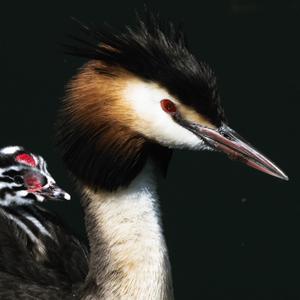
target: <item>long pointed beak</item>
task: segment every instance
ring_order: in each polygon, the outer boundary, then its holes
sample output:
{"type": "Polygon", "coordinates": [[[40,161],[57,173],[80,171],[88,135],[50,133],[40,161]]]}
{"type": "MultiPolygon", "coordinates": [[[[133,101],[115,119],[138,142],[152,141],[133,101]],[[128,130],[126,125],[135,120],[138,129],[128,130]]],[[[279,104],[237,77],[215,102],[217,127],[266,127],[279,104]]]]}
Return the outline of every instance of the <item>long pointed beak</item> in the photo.
{"type": "Polygon", "coordinates": [[[190,124],[189,129],[201,138],[212,148],[223,153],[227,154],[230,158],[238,160],[253,168],[254,168],[260,171],[279,178],[285,180],[289,180],[288,176],[278,167],[265,156],[259,152],[252,146],[241,137],[233,130],[224,123],[219,129],[214,129],[202,126],[194,123],[195,124],[190,124]]]}

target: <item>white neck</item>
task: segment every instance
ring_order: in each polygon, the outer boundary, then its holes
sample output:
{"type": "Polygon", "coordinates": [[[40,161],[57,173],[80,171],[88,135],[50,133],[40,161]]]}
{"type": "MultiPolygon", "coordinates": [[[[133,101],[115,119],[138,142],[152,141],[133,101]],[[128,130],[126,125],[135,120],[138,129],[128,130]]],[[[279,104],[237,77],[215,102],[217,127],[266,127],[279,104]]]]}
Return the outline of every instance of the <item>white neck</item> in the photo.
{"type": "Polygon", "coordinates": [[[90,268],[86,283],[86,291],[93,290],[93,294],[84,293],[83,299],[126,299],[165,300],[173,299],[170,266],[165,242],[162,232],[158,208],[154,167],[149,162],[144,169],[128,187],[114,192],[99,192],[95,193],[86,188],[84,204],[86,216],[86,223],[91,247],[90,268]]]}

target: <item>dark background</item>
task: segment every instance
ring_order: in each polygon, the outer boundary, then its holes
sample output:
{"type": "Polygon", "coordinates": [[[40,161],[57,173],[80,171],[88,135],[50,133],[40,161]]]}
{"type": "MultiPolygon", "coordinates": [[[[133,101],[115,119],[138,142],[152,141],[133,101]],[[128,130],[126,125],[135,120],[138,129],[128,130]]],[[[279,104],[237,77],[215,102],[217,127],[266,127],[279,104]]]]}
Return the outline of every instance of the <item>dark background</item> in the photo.
{"type": "MultiPolygon", "coordinates": [[[[231,161],[221,154],[180,151],[175,153],[166,182],[160,188],[164,228],[172,264],[176,299],[232,299],[235,295],[242,299],[300,299],[300,200],[297,192],[299,181],[298,115],[300,90],[299,57],[300,1],[246,1],[228,0],[224,1],[201,1],[197,3],[185,1],[151,1],[150,7],[159,11],[162,16],[184,22],[190,45],[196,55],[210,63],[218,76],[224,106],[230,125],[275,161],[290,177],[290,182],[281,181],[231,161]]],[[[1,97],[0,116],[1,146],[16,144],[23,145],[44,156],[48,162],[52,173],[59,183],[74,196],[71,202],[51,205],[80,236],[84,237],[84,230],[78,198],[61,161],[53,146],[53,125],[65,85],[82,61],[78,59],[65,56],[57,44],[66,41],[66,33],[76,33],[78,29],[69,17],[73,16],[85,22],[100,26],[105,21],[118,27],[133,23],[135,9],[142,10],[143,1],[99,1],[37,2],[1,3],[0,50],[1,56],[1,97]]]]}

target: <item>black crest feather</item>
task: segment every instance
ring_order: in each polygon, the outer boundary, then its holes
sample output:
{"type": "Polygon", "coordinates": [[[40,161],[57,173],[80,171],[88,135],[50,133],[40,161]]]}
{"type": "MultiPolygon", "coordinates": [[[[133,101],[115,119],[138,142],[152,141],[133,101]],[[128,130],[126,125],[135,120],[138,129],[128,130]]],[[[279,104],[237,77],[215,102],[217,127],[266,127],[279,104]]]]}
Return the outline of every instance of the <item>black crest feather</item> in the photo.
{"type": "Polygon", "coordinates": [[[216,78],[210,67],[204,62],[198,61],[193,54],[189,51],[185,35],[180,25],[175,25],[171,22],[164,22],[156,15],[147,11],[144,18],[137,16],[137,23],[135,27],[127,26],[123,32],[116,31],[107,25],[104,29],[93,29],[78,22],[84,37],[70,36],[76,44],[65,46],[65,53],[94,60],[99,60],[103,62],[107,65],[115,66],[123,68],[145,80],[156,82],[165,88],[184,103],[195,108],[199,112],[204,115],[215,125],[219,125],[225,119],[223,111],[220,104],[220,99],[217,87],[216,78]]]}

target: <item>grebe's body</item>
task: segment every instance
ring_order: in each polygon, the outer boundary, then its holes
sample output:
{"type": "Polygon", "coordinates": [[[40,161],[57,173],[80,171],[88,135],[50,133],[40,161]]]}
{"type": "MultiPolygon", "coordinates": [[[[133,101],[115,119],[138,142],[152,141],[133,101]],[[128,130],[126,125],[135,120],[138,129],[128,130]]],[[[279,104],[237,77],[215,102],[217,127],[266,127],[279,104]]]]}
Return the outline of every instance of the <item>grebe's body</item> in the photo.
{"type": "MultiPolygon", "coordinates": [[[[173,294],[170,268],[166,246],[162,231],[156,187],[156,178],[160,173],[165,175],[173,149],[180,148],[195,150],[218,150],[264,172],[283,179],[287,179],[286,175],[265,157],[254,149],[227,126],[216,84],[216,78],[207,64],[200,62],[188,51],[182,31],[170,24],[166,26],[159,24],[156,18],[152,17],[146,23],[140,20],[135,29],[128,28],[122,33],[113,33],[105,31],[93,32],[86,27],[81,28],[97,43],[77,39],[80,45],[68,48],[70,53],[91,59],[70,82],[58,120],[58,142],[65,164],[76,180],[82,192],[82,203],[85,214],[86,228],[90,245],[87,273],[85,279],[68,288],[59,284],[55,286],[64,296],[83,300],[106,299],[129,299],[162,300],[173,299],[173,294]]],[[[46,285],[39,285],[39,290],[45,289],[38,299],[61,299],[52,297],[46,285]]],[[[83,267],[87,260],[83,250],[77,257],[83,267]]],[[[60,269],[61,273],[57,278],[65,282],[66,273],[70,269],[60,269]]],[[[63,250],[58,246],[57,253],[63,250]]]]}

